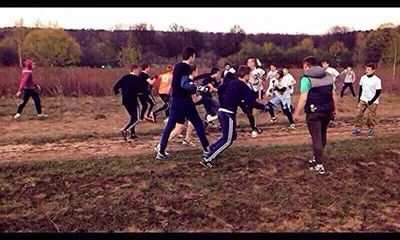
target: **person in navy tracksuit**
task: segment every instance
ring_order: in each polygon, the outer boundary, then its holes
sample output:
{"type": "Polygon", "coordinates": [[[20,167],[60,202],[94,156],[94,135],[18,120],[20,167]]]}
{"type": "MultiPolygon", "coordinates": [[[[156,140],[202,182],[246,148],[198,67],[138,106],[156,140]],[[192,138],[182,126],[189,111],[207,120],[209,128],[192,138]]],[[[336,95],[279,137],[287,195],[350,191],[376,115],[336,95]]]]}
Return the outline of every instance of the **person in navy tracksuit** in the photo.
{"type": "Polygon", "coordinates": [[[125,141],[127,141],[127,134],[130,129],[131,133],[131,139],[137,138],[135,131],[135,126],[141,121],[137,118],[139,117],[138,94],[140,90],[140,81],[138,75],[138,66],[132,64],[130,73],[125,75],[115,83],[113,90],[116,96],[120,93],[120,88],[122,91],[122,104],[126,109],[130,116],[131,117],[129,123],[121,130],[121,134],[125,141]]]}
{"type": "Polygon", "coordinates": [[[209,150],[209,143],[206,137],[203,122],[199,115],[191,96],[196,93],[198,88],[197,84],[192,80],[189,77],[191,70],[190,64],[194,62],[195,56],[195,49],[191,47],[185,47],[183,54],[183,61],[175,65],[171,85],[172,96],[170,110],[170,115],[160,141],[156,148],[157,154],[156,158],[162,160],[167,158],[167,155],[165,151],[167,146],[169,137],[176,123],[184,124],[187,118],[192,123],[201,142],[203,150],[203,154],[207,154],[209,150]]]}
{"type": "Polygon", "coordinates": [[[218,112],[218,116],[221,123],[222,129],[222,136],[214,143],[210,147],[210,151],[203,159],[200,163],[204,166],[210,168],[214,167],[214,161],[218,155],[228,148],[237,137],[236,130],[236,115],[238,107],[243,103],[247,106],[252,107],[256,104],[256,100],[252,91],[248,86],[247,83],[250,77],[250,68],[244,65],[240,65],[237,74],[238,79],[231,80],[226,85],[225,94],[224,92],[223,101],[218,112]]]}

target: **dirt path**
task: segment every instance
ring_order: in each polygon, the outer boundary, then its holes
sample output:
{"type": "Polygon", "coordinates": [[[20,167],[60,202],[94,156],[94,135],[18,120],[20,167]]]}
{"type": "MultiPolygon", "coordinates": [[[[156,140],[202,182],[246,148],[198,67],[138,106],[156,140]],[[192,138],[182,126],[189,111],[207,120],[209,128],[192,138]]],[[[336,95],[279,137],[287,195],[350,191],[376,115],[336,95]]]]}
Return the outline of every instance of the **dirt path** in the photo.
{"type": "MultiPolygon", "coordinates": [[[[0,146],[0,154],[1,164],[18,163],[29,161],[56,160],[82,160],[90,158],[119,157],[128,157],[140,154],[153,153],[159,138],[159,134],[151,134],[134,141],[124,142],[120,137],[104,138],[91,138],[87,140],[73,139],[64,140],[54,143],[36,144],[16,144],[0,146]]],[[[243,129],[238,129],[238,139],[234,142],[234,146],[255,146],[278,145],[296,145],[310,142],[309,133],[304,123],[299,123],[296,130],[289,130],[281,125],[270,125],[263,128],[263,133],[256,138],[251,138],[249,133],[243,129]]],[[[395,134],[400,132],[400,118],[384,118],[376,128],[376,137],[395,134]]],[[[358,137],[351,136],[350,131],[352,125],[344,122],[338,121],[335,127],[328,130],[328,140],[340,140],[353,139],[358,137]]],[[[189,149],[199,149],[200,143],[194,135],[193,139],[197,146],[193,147],[182,146],[179,138],[175,142],[169,145],[168,150],[173,152],[189,149]]],[[[211,143],[221,134],[216,131],[208,133],[208,137],[211,143]]],[[[364,132],[359,138],[367,138],[364,132]]]]}

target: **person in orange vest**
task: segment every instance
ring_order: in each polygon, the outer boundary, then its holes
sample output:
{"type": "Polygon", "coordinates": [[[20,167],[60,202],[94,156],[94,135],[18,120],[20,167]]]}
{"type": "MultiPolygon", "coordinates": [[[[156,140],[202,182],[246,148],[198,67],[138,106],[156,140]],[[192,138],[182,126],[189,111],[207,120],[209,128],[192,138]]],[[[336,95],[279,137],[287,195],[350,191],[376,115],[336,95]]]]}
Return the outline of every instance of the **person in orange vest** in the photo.
{"type": "Polygon", "coordinates": [[[165,113],[166,121],[168,121],[169,113],[170,92],[171,87],[172,75],[172,66],[168,65],[165,69],[165,73],[162,74],[156,79],[160,81],[158,89],[158,93],[163,103],[163,105],[159,108],[152,112],[153,117],[152,117],[156,122],[157,115],[164,111],[165,113]]]}

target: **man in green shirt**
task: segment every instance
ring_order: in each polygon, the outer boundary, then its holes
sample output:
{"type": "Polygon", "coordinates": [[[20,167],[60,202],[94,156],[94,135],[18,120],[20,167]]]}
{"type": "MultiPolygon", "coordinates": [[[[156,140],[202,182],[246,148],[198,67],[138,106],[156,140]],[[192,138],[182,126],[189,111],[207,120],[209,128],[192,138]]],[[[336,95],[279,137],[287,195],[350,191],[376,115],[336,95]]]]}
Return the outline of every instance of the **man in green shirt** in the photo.
{"type": "Polygon", "coordinates": [[[296,122],[299,118],[300,112],[304,109],[306,113],[306,121],[312,140],[314,158],[308,162],[312,164],[311,169],[320,174],[325,174],[326,172],[323,163],[323,153],[327,140],[327,130],[329,122],[332,116],[336,114],[336,110],[337,98],[333,78],[330,74],[327,74],[323,68],[316,65],[316,59],[312,56],[304,58],[303,63],[304,74],[300,79],[300,88],[301,96],[293,117],[296,122]]]}

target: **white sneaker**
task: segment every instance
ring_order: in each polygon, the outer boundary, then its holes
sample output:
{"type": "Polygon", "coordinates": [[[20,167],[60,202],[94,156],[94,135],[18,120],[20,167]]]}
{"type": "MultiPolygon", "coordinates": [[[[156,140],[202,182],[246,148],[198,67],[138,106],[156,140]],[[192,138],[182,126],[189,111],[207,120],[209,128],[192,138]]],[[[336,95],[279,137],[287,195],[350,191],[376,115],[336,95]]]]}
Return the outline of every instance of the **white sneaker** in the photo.
{"type": "MultiPolygon", "coordinates": [[[[161,151],[160,150],[160,144],[156,144],[158,145],[153,149],[157,152],[161,151]]],[[[165,155],[168,156],[169,154],[169,152],[165,151],[165,155]]]]}
{"type": "Polygon", "coordinates": [[[326,173],[325,169],[323,165],[324,164],[316,164],[314,167],[314,171],[315,171],[320,174],[322,175],[326,173]]]}
{"type": "Polygon", "coordinates": [[[275,118],[271,118],[269,122],[271,123],[275,123],[277,121],[277,117],[273,117],[275,118]]]}
{"type": "Polygon", "coordinates": [[[291,124],[289,127],[289,129],[296,129],[296,128],[295,124],[291,124]]]}
{"type": "Polygon", "coordinates": [[[14,115],[14,119],[16,119],[20,118],[21,114],[18,113],[14,115]]]}
{"type": "Polygon", "coordinates": [[[38,114],[38,117],[41,118],[46,118],[49,116],[45,114],[38,114]]]}
{"type": "Polygon", "coordinates": [[[213,116],[209,115],[206,116],[206,121],[209,122],[210,122],[214,121],[218,119],[218,115],[213,116]]]}
{"type": "Polygon", "coordinates": [[[257,131],[252,131],[251,136],[252,138],[256,138],[258,135],[257,131]]]}

